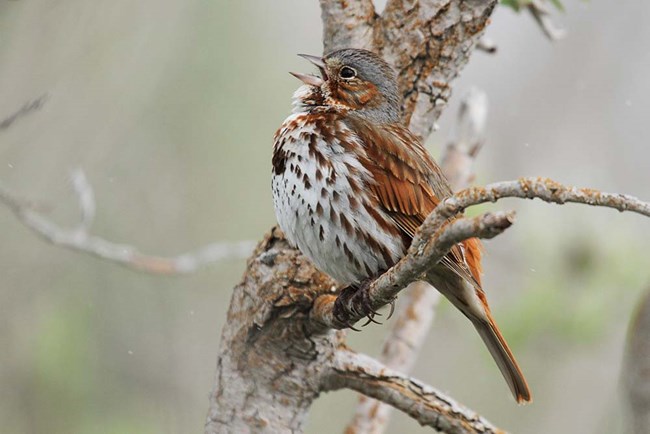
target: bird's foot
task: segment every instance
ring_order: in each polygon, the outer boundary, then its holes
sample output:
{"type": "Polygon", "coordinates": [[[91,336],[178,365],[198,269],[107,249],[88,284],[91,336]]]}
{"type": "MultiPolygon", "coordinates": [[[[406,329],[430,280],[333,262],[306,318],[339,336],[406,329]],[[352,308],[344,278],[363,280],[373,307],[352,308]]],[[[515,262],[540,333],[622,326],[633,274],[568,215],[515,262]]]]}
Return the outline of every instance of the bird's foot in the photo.
{"type": "MultiPolygon", "coordinates": [[[[365,326],[372,322],[378,324],[382,324],[375,319],[376,316],[381,316],[381,314],[374,310],[369,296],[368,290],[370,285],[375,279],[367,279],[359,285],[345,287],[340,292],[334,304],[333,314],[336,319],[347,327],[356,331],[361,331],[353,326],[353,319],[367,316],[367,321],[361,326],[365,326]]],[[[390,313],[392,316],[392,307],[390,313]]]]}

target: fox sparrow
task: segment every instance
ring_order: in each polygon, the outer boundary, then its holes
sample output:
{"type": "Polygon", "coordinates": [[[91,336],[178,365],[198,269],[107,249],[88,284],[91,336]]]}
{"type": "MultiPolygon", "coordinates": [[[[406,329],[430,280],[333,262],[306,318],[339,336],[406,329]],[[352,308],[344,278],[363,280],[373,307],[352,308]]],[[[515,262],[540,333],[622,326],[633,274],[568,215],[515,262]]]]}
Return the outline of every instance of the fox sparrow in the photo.
{"type": "MultiPolygon", "coordinates": [[[[418,227],[441,200],[453,194],[441,170],[417,138],[401,122],[401,100],[394,72],[388,64],[372,52],[358,49],[342,49],[321,57],[302,55],[319,68],[321,76],[291,73],[304,83],[293,95],[293,111],[274,136],[272,189],[277,219],[287,238],[322,271],[348,287],[342,293],[365,290],[364,285],[388,269],[404,256],[418,227]]],[[[488,348],[517,402],[531,401],[531,395],[521,370],[491,315],[485,294],[481,287],[481,245],[477,239],[469,239],[457,245],[426,275],[426,279],[471,321],[488,348]]]]}

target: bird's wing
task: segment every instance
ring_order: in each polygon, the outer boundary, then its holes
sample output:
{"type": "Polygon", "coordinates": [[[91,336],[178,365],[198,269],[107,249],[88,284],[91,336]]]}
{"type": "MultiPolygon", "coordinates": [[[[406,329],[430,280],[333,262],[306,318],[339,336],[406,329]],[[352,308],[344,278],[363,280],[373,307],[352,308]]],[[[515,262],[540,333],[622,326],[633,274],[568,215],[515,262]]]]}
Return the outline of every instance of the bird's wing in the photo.
{"type": "MultiPolygon", "coordinates": [[[[359,137],[365,149],[368,159],[364,164],[371,173],[376,182],[369,187],[376,195],[380,205],[390,216],[403,233],[410,241],[425,219],[442,200],[453,193],[441,170],[416,136],[403,126],[399,125],[370,126],[362,122],[355,122],[351,127],[359,137]]],[[[474,238],[453,247],[448,255],[443,258],[440,262],[464,279],[472,283],[479,289],[481,269],[480,262],[481,253],[480,242],[474,238]]]]}

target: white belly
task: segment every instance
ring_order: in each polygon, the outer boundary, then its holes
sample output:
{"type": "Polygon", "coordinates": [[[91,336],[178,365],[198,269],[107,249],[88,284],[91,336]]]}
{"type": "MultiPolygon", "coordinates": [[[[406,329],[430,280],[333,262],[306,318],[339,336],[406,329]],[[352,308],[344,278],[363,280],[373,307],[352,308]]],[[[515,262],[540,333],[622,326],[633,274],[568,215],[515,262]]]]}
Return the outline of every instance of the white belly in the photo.
{"type": "MultiPolygon", "coordinates": [[[[318,159],[309,147],[310,136],[305,134],[305,130],[282,128],[276,138],[276,152],[284,152],[286,156],[284,170],[273,175],[272,184],[274,203],[278,223],[288,239],[321,270],[343,284],[357,283],[369,277],[373,277],[388,268],[403,255],[405,249],[401,238],[387,233],[379,227],[368,210],[369,205],[366,185],[369,179],[369,174],[353,155],[338,144],[326,146],[321,140],[317,144],[320,154],[318,159]],[[352,170],[356,174],[357,192],[348,179],[352,170]]],[[[295,124],[297,117],[305,115],[298,114],[288,118],[284,125],[295,124]]]]}

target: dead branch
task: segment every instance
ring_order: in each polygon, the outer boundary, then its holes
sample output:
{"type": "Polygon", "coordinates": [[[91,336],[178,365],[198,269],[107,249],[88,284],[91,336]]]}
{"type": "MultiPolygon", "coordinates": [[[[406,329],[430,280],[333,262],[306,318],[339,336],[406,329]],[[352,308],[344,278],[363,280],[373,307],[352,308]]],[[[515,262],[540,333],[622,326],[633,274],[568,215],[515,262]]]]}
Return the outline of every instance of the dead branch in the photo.
{"type": "Polygon", "coordinates": [[[451,434],[489,434],[505,433],[474,412],[464,407],[435,389],[388,367],[383,365],[371,357],[345,349],[339,349],[335,354],[332,369],[332,375],[326,378],[325,390],[348,388],[385,403],[404,412],[422,425],[431,427],[438,431],[451,434]]]}
{"type": "Polygon", "coordinates": [[[96,207],[93,190],[82,170],[78,169],[71,172],[71,181],[81,213],[80,223],[72,229],[63,228],[34,210],[33,203],[14,194],[8,189],[0,184],[0,202],[7,206],[24,225],[51,244],[92,255],[138,271],[167,275],[192,273],[201,267],[228,259],[240,259],[249,256],[255,244],[251,241],[223,242],[210,244],[190,252],[172,257],[153,256],[141,253],[138,249],[130,245],[115,243],[93,235],[89,232],[94,219],[96,207]]]}
{"type": "Polygon", "coordinates": [[[548,178],[539,177],[535,178],[521,178],[515,181],[504,181],[491,184],[481,187],[473,187],[460,192],[443,201],[434,212],[440,216],[445,215],[449,216],[454,215],[470,206],[488,202],[495,202],[500,199],[509,197],[514,198],[532,199],[537,198],[549,203],[563,204],[568,203],[577,203],[616,209],[621,212],[626,211],[637,213],[646,216],[650,216],[650,204],[630,195],[615,193],[608,193],[589,188],[580,188],[563,185],[548,178]]]}

